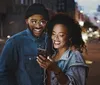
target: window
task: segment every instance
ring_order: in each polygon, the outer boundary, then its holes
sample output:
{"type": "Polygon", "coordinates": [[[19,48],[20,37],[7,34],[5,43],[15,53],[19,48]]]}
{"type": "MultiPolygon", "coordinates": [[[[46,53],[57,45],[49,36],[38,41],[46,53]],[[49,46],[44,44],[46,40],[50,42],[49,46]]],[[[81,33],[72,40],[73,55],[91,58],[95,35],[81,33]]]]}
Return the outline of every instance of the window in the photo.
{"type": "Polygon", "coordinates": [[[21,0],[21,4],[24,4],[24,0],[21,0]]]}

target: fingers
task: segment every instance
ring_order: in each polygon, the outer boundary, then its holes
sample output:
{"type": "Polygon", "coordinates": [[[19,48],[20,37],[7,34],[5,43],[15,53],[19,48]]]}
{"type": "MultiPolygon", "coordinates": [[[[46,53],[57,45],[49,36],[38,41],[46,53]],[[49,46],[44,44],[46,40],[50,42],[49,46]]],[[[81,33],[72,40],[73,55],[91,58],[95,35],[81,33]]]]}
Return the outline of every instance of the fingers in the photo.
{"type": "Polygon", "coordinates": [[[43,58],[43,56],[39,56],[38,58],[37,56],[37,61],[42,68],[46,69],[47,65],[46,67],[46,58],[43,58]]]}
{"type": "Polygon", "coordinates": [[[54,61],[48,56],[47,59],[51,61],[52,62],[54,61]]]}
{"type": "Polygon", "coordinates": [[[40,66],[41,67],[45,69],[46,69],[46,65],[45,62],[41,61],[38,57],[37,60],[37,61],[40,66]]]}
{"type": "Polygon", "coordinates": [[[37,56],[42,59],[41,60],[45,61],[47,59],[43,56],[41,55],[37,56]]]}
{"type": "Polygon", "coordinates": [[[39,55],[37,58],[37,61],[42,68],[47,69],[51,69],[53,67],[52,62],[53,64],[53,60],[48,56],[47,58],[42,57],[44,56],[39,55]]]}
{"type": "Polygon", "coordinates": [[[38,62],[43,63],[43,59],[41,57],[37,57],[38,62]]]}

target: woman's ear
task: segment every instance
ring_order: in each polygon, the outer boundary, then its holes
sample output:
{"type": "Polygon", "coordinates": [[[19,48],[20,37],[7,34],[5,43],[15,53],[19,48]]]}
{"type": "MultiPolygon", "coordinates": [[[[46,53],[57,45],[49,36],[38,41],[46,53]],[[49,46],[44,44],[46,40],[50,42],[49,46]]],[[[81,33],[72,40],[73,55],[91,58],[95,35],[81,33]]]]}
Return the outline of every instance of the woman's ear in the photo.
{"type": "Polygon", "coordinates": [[[70,36],[68,40],[68,45],[71,46],[72,44],[72,38],[70,36]]]}

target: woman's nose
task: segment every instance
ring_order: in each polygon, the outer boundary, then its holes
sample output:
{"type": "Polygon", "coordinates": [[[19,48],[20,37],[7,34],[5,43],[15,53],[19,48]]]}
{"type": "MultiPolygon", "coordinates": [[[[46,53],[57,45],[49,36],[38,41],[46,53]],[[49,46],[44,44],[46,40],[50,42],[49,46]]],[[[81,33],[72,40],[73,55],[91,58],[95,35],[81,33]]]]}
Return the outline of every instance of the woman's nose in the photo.
{"type": "Polygon", "coordinates": [[[54,39],[54,40],[58,40],[59,39],[57,34],[56,36],[55,34],[54,39]]]}

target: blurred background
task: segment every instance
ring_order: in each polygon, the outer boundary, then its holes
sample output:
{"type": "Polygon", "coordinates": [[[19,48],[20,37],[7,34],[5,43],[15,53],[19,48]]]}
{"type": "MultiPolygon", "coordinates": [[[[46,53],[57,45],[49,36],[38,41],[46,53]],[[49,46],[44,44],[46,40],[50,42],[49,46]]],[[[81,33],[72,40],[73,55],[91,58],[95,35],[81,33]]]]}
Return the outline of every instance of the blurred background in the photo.
{"type": "Polygon", "coordinates": [[[88,76],[87,85],[100,85],[100,66],[99,68],[100,62],[100,0],[0,0],[0,52],[1,52],[4,45],[7,39],[11,37],[13,35],[27,28],[26,27],[24,20],[24,14],[27,7],[33,3],[41,3],[45,5],[45,6],[49,11],[49,13],[50,17],[56,13],[59,12],[64,12],[68,14],[71,17],[78,21],[80,26],[81,26],[82,32],[82,37],[84,41],[86,44],[88,52],[84,57],[86,61],[86,62],[89,66],[89,72],[88,76]]]}

